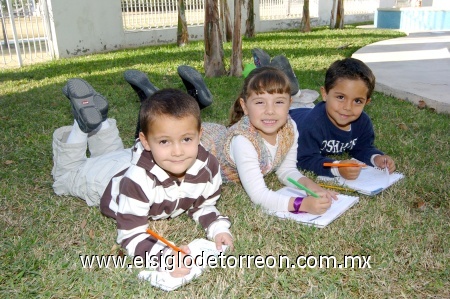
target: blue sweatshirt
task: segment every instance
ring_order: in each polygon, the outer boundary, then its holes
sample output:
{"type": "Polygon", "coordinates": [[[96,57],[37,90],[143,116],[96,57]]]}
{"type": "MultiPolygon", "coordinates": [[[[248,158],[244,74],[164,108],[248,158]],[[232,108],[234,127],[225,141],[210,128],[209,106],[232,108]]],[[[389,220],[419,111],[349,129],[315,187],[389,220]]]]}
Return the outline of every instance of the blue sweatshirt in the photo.
{"type": "Polygon", "coordinates": [[[338,155],[347,152],[354,158],[369,165],[372,165],[371,160],[372,155],[377,154],[383,155],[383,153],[374,146],[374,142],[375,136],[372,123],[368,115],[364,111],[359,118],[351,124],[351,129],[348,131],[344,131],[336,127],[328,118],[325,108],[325,102],[320,102],[313,108],[303,108],[293,109],[289,112],[292,118],[296,122],[299,133],[297,157],[297,166],[302,169],[311,171],[319,175],[332,177],[331,167],[324,167],[322,163],[336,161],[326,156],[331,155],[338,155]]]}

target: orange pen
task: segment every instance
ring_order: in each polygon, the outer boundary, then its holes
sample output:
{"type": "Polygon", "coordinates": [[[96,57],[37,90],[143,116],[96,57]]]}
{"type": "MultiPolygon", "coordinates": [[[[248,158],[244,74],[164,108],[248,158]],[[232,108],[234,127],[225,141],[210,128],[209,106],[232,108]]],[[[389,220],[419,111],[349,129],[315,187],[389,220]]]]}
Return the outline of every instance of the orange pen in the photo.
{"type": "Polygon", "coordinates": [[[324,164],[323,162],[323,166],[334,167],[366,167],[366,164],[352,163],[330,163],[325,162],[324,164]]]}
{"type": "Polygon", "coordinates": [[[180,252],[186,255],[188,254],[180,248],[174,245],[167,240],[161,236],[159,235],[155,232],[149,229],[147,229],[146,232],[152,236],[159,240],[174,250],[178,252],[180,252]]]}

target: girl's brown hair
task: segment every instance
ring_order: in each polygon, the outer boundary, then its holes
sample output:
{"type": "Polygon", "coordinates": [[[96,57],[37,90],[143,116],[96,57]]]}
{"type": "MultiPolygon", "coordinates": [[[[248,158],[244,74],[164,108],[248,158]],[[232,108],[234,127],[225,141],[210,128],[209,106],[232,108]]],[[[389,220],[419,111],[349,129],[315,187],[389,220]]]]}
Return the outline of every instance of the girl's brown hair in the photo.
{"type": "Polygon", "coordinates": [[[229,126],[231,126],[240,120],[244,116],[244,112],[240,104],[240,99],[247,101],[248,97],[253,93],[258,94],[266,93],[273,94],[282,94],[286,93],[290,95],[290,85],[289,80],[285,73],[277,68],[265,66],[263,67],[257,68],[251,71],[244,81],[244,85],[240,94],[234,103],[230,110],[230,121],[229,126]]]}

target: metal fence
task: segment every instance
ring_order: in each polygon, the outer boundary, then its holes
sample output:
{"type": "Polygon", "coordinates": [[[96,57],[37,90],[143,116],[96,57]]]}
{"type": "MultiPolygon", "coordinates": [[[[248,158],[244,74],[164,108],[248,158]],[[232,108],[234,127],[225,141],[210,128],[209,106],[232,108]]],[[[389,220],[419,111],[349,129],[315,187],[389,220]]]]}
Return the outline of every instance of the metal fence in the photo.
{"type": "MultiPolygon", "coordinates": [[[[54,56],[51,44],[50,22],[48,17],[47,0],[0,0],[0,13],[2,32],[0,48],[0,64],[2,68],[9,67],[15,67],[42,61],[51,60],[54,56]]],[[[121,0],[123,27],[125,31],[151,30],[176,27],[178,22],[177,0],[121,0]]],[[[259,15],[261,20],[278,20],[302,18],[303,0],[259,0],[259,15]]],[[[189,26],[204,25],[204,0],[185,0],[185,7],[186,19],[189,26]]],[[[345,14],[373,14],[376,9],[377,0],[345,0],[344,5],[345,14]]],[[[319,0],[310,0],[310,18],[317,18],[319,13],[319,0]]],[[[399,2],[412,1],[414,0],[398,0],[399,2]]]]}
{"type": "MultiPolygon", "coordinates": [[[[177,0],[122,0],[122,6],[123,26],[125,31],[131,31],[158,28],[176,27],[178,22],[177,15],[178,11],[177,4],[177,0]]],[[[302,18],[303,0],[260,0],[259,5],[259,13],[261,20],[272,20],[283,19],[302,18]]],[[[188,26],[201,25],[204,23],[204,0],[185,0],[185,7],[186,19],[188,26]]],[[[310,5],[311,17],[317,17],[318,13],[318,0],[311,0],[310,5]]]]}
{"type": "MultiPolygon", "coordinates": [[[[177,4],[177,0],[121,0],[122,6],[123,28],[127,31],[131,31],[151,29],[176,27],[178,22],[177,15],[178,11],[177,4]]],[[[303,13],[303,0],[259,0],[259,15],[261,20],[277,20],[301,18],[303,13]]],[[[186,14],[186,19],[188,26],[201,25],[204,23],[204,0],[185,0],[186,14]]],[[[372,14],[376,11],[378,1],[370,0],[345,0],[344,5],[345,13],[350,15],[355,14],[372,14]]],[[[317,18],[319,13],[319,0],[310,0],[310,18],[317,18]]]]}
{"type": "Polygon", "coordinates": [[[48,19],[48,15],[47,4],[45,0],[0,0],[0,12],[2,32],[0,48],[0,64],[4,67],[10,67],[21,66],[25,64],[30,64],[35,62],[51,60],[53,56],[49,46],[50,34],[48,19]]]}
{"type": "MultiPolygon", "coordinates": [[[[177,0],[121,0],[123,26],[125,31],[143,30],[176,27],[178,22],[178,15],[177,0]]],[[[189,26],[202,25],[204,22],[204,0],[185,0],[185,10],[187,25],[189,26]]]]}

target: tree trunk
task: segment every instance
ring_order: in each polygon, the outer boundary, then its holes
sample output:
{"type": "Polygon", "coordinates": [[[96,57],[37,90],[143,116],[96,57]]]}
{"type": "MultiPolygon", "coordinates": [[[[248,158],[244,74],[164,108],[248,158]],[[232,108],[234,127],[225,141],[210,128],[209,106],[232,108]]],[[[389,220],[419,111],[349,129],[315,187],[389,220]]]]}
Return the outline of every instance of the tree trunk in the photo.
{"type": "Polygon", "coordinates": [[[331,9],[330,23],[329,27],[330,29],[334,29],[335,22],[336,6],[337,3],[335,2],[338,0],[333,0],[332,11],[331,9]]]}
{"type": "Polygon", "coordinates": [[[179,46],[183,46],[188,43],[188,30],[185,13],[185,5],[184,0],[178,0],[178,15],[177,36],[177,45],[179,46]]]}
{"type": "Polygon", "coordinates": [[[309,0],[304,0],[303,9],[303,13],[300,25],[300,31],[303,32],[309,32],[311,31],[310,22],[310,15],[309,4],[309,0]]]}
{"type": "Polygon", "coordinates": [[[254,4],[254,0],[248,0],[247,5],[247,12],[246,29],[245,36],[248,38],[252,38],[256,36],[255,33],[255,21],[254,4]]]}
{"type": "Polygon", "coordinates": [[[336,20],[336,24],[335,28],[343,29],[344,27],[344,0],[338,0],[337,7],[336,20]]]}
{"type": "Polygon", "coordinates": [[[331,13],[330,24],[330,29],[342,29],[344,26],[344,0],[333,0],[333,5],[331,13]]]}
{"type": "Polygon", "coordinates": [[[232,39],[232,30],[230,14],[229,8],[227,0],[220,0],[220,4],[222,20],[221,24],[222,28],[222,36],[224,36],[226,42],[230,42],[232,39]]]}
{"type": "Polygon", "coordinates": [[[241,14],[242,16],[241,8],[242,4],[241,0],[234,0],[235,9],[234,12],[234,27],[233,36],[232,53],[230,71],[230,76],[240,77],[242,74],[242,49],[241,26],[241,14]]]}
{"type": "Polygon", "coordinates": [[[204,36],[204,46],[205,50],[204,57],[204,61],[205,77],[216,77],[224,75],[226,73],[224,65],[224,54],[222,42],[222,35],[220,29],[218,7],[218,0],[205,0],[205,13],[204,36]]]}

